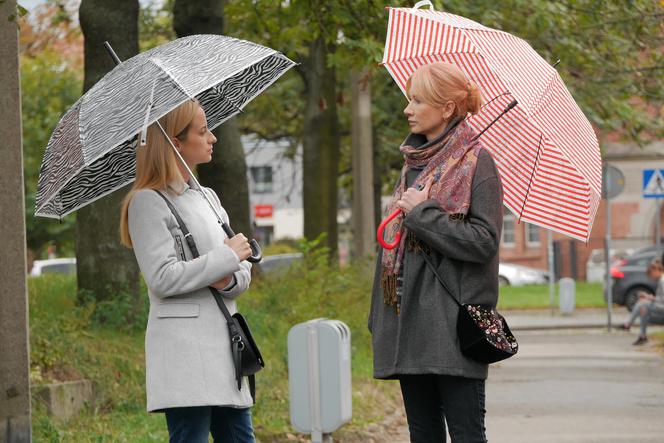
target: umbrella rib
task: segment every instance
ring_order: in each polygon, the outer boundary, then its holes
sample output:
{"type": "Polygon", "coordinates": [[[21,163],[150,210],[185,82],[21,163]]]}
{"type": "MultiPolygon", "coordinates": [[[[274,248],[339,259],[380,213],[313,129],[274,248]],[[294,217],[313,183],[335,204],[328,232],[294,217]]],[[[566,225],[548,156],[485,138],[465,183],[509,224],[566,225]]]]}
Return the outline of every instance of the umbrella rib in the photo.
{"type": "Polygon", "coordinates": [[[216,95],[227,102],[240,113],[244,113],[243,109],[242,109],[219,91],[219,88],[216,87],[212,89],[214,90],[216,95]]]}
{"type": "Polygon", "coordinates": [[[537,154],[531,173],[531,175],[525,195],[524,200],[519,216],[518,222],[520,223],[528,198],[529,193],[532,183],[536,167],[539,161],[541,149],[542,139],[542,134],[540,134],[540,138],[539,140],[537,154]]]}

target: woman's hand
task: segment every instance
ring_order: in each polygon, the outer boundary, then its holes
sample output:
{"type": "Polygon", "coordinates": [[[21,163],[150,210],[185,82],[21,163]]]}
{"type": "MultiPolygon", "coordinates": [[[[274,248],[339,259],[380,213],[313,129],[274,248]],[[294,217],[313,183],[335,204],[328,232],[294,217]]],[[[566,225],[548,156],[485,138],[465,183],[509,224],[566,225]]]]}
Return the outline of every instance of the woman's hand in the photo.
{"type": "Polygon", "coordinates": [[[225,288],[231,283],[233,278],[233,273],[222,279],[210,285],[216,289],[221,290],[225,288]]]}
{"type": "Polygon", "coordinates": [[[225,239],[224,242],[235,252],[241,262],[250,257],[252,253],[249,243],[248,239],[241,233],[240,233],[229,239],[225,239]]]}
{"type": "Polygon", "coordinates": [[[407,189],[403,194],[400,200],[396,202],[397,207],[407,214],[416,206],[429,198],[429,193],[431,186],[433,182],[433,178],[430,178],[427,182],[425,186],[422,190],[418,190],[412,187],[407,189]]]}

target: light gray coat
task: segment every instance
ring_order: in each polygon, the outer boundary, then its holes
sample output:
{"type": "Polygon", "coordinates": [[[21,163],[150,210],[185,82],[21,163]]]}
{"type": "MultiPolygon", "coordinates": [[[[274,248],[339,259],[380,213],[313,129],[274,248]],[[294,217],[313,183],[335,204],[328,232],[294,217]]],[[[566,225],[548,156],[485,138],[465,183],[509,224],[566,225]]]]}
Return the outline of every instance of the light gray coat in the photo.
{"type": "MultiPolygon", "coordinates": [[[[465,357],[460,350],[456,329],[458,306],[438,281],[419,252],[407,250],[404,255],[403,268],[403,291],[400,316],[396,315],[394,306],[385,305],[380,285],[382,248],[376,268],[368,326],[372,334],[375,378],[384,379],[396,378],[402,374],[438,374],[480,379],[487,378],[488,366],[465,357]]],[[[437,200],[427,200],[416,206],[404,219],[404,224],[413,236],[430,247],[432,262],[454,295],[464,303],[476,303],[496,305],[498,296],[498,254],[502,225],[502,190],[500,178],[492,158],[486,150],[481,150],[472,184],[471,204],[465,222],[450,220],[447,214],[442,212],[437,200]]]]}
{"type": "MultiPolygon", "coordinates": [[[[236,312],[235,298],[249,287],[251,263],[239,261],[234,251],[224,243],[226,235],[200,192],[182,182],[171,184],[166,195],[176,208],[195,240],[200,256],[194,260],[175,218],[164,201],[155,191],[147,189],[138,191],[130,202],[128,216],[129,230],[137,260],[148,288],[150,307],[145,339],[147,410],[152,411],[173,407],[212,405],[238,407],[249,407],[253,403],[245,380],[241,390],[237,390],[226,322],[207,286],[233,273],[235,282],[224,291],[224,301],[231,314],[236,312]]],[[[204,188],[226,222],[229,218],[212,189],[204,188]]]]}

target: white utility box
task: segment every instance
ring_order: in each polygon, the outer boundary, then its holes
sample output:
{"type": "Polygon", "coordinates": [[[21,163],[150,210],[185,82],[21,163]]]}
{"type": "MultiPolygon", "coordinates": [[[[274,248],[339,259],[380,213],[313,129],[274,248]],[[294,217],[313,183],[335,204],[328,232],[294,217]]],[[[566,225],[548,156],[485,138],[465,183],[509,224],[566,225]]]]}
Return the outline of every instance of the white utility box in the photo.
{"type": "Polygon", "coordinates": [[[561,313],[566,314],[572,314],[575,308],[575,280],[568,278],[561,278],[559,281],[559,305],[561,313]]]}
{"type": "Polygon", "coordinates": [[[351,338],[350,329],[342,321],[323,319],[316,319],[298,324],[291,328],[288,335],[288,362],[291,423],[297,431],[312,434],[312,443],[321,442],[329,434],[351,420],[352,414],[351,365],[351,338]]]}

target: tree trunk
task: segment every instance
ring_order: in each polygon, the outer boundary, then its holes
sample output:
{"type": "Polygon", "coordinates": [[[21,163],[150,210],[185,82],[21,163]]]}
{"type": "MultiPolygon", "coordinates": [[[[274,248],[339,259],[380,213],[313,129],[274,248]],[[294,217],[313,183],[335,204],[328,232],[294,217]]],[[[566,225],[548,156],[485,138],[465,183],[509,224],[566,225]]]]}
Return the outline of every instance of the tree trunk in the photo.
{"type": "Polygon", "coordinates": [[[4,61],[0,75],[0,96],[2,100],[2,117],[0,121],[0,138],[2,142],[2,159],[0,163],[0,185],[3,191],[0,197],[0,222],[3,228],[0,233],[1,242],[0,259],[2,266],[0,270],[0,323],[2,330],[0,339],[0,443],[27,443],[32,441],[31,426],[31,407],[28,308],[28,296],[26,276],[26,236],[22,142],[21,99],[19,64],[19,44],[17,20],[9,18],[16,13],[16,1],[0,2],[0,60],[4,61]]]}
{"type": "MultiPolygon", "coordinates": [[[[214,133],[218,140],[211,163],[198,166],[198,174],[201,184],[212,188],[220,197],[222,204],[228,213],[233,230],[237,233],[242,233],[249,238],[252,234],[250,216],[246,161],[239,128],[235,119],[232,118],[217,128],[214,133]]],[[[184,0],[176,0],[174,6],[174,17],[173,21],[174,29],[178,37],[196,34],[223,34],[224,26],[224,2],[220,0],[203,0],[196,2],[184,0]]]]}
{"type": "Polygon", "coordinates": [[[352,211],[353,231],[353,255],[357,258],[367,257],[375,251],[375,226],[374,222],[373,155],[370,80],[366,69],[358,72],[353,72],[351,76],[352,106],[351,121],[353,193],[352,211]]]}
{"type": "Polygon", "coordinates": [[[336,253],[338,240],[337,217],[337,181],[340,150],[339,127],[336,98],[336,68],[327,66],[327,55],[335,49],[327,45],[322,37],[310,42],[308,55],[302,64],[307,90],[307,100],[304,119],[303,154],[303,178],[304,236],[310,240],[315,239],[322,233],[327,233],[327,242],[332,254],[336,253]]]}
{"type": "MultiPolygon", "coordinates": [[[[97,300],[111,298],[119,291],[127,291],[138,298],[139,288],[139,271],[133,252],[119,243],[119,231],[120,205],[129,187],[127,186],[79,210],[77,214],[76,237],[77,273],[79,296],[86,292],[91,292],[97,300]]],[[[103,47],[103,42],[108,40],[122,61],[138,53],[138,17],[139,7],[138,0],[82,0],[79,12],[80,24],[84,36],[85,68],[84,91],[88,90],[104,75],[114,67],[114,62],[103,47]]]]}

